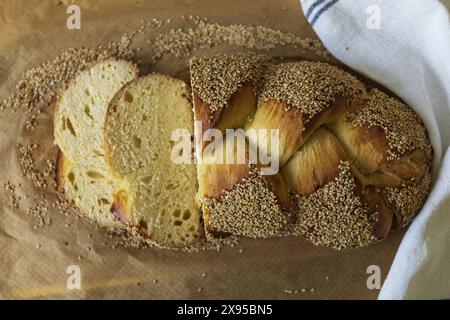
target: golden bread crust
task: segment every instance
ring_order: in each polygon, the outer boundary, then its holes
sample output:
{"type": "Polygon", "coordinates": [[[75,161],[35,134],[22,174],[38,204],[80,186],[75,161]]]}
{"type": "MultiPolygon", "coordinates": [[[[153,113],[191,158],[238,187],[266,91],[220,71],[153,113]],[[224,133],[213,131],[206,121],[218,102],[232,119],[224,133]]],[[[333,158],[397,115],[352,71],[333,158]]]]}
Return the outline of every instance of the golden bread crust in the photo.
{"type": "MultiPolygon", "coordinates": [[[[305,61],[277,64],[269,63],[259,69],[252,67],[262,73],[255,92],[258,100],[256,109],[248,120],[239,117],[235,123],[245,123],[239,128],[252,129],[279,129],[279,160],[281,174],[249,179],[253,172],[250,166],[230,164],[198,165],[199,201],[204,215],[206,230],[222,236],[228,234],[266,237],[286,234],[303,235],[314,243],[339,249],[369,245],[387,237],[390,230],[406,226],[421,208],[429,191],[432,150],[423,123],[408,106],[377,89],[366,92],[364,85],[352,75],[336,67],[323,63],[305,61]],[[259,204],[264,203],[272,209],[268,213],[259,204]],[[252,198],[246,192],[259,194],[252,198]],[[255,192],[259,188],[270,192],[255,192]]],[[[229,108],[239,109],[239,87],[243,82],[238,73],[229,76],[223,62],[231,59],[218,56],[214,58],[196,58],[196,67],[190,69],[192,79],[202,78],[193,86],[194,116],[209,128],[215,128],[229,108]],[[220,108],[213,107],[199,98],[209,87],[201,87],[204,80],[216,77],[236,91],[220,95],[220,108]]],[[[248,140],[269,151],[270,141],[252,141],[248,140]]],[[[234,124],[219,129],[236,128],[234,124]]],[[[206,144],[199,144],[200,153],[206,144]]]]}

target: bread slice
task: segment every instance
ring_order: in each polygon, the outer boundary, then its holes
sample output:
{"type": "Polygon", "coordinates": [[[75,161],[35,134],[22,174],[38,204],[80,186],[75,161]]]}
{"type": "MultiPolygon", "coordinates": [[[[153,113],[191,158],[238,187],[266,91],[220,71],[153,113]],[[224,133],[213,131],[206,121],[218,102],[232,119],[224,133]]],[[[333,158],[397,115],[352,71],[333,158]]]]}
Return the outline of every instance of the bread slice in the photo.
{"type": "MultiPolygon", "coordinates": [[[[172,148],[177,141],[172,141],[172,134],[181,128],[186,133],[190,149],[192,143],[193,123],[191,105],[189,99],[189,91],[185,83],[180,80],[157,74],[151,74],[129,83],[120,90],[110,104],[105,124],[106,159],[110,169],[116,177],[125,181],[128,187],[116,195],[114,205],[115,213],[135,225],[140,226],[144,234],[158,244],[167,247],[185,247],[197,241],[200,235],[200,215],[195,206],[196,180],[196,172],[194,164],[175,164],[172,160],[172,148]]],[[[188,150],[190,156],[192,150],[188,150]]]]}
{"type": "Polygon", "coordinates": [[[54,136],[60,151],[57,163],[57,181],[59,188],[74,204],[82,214],[103,227],[120,227],[121,223],[114,216],[111,212],[114,196],[120,188],[122,182],[112,176],[107,167],[104,157],[104,149],[103,126],[109,102],[123,85],[133,79],[137,78],[138,71],[135,65],[127,61],[110,59],[98,63],[77,75],[61,95],[56,105],[54,117],[54,136]]]}
{"type": "Polygon", "coordinates": [[[120,189],[120,182],[115,179],[108,179],[108,172],[101,172],[89,170],[76,164],[71,163],[67,157],[59,150],[58,154],[56,179],[59,190],[63,192],[66,198],[71,200],[80,215],[85,217],[103,227],[112,228],[122,228],[124,224],[111,213],[112,204],[114,200],[113,196],[116,191],[120,189]]]}
{"type": "Polygon", "coordinates": [[[83,71],[73,79],[66,90],[61,94],[57,103],[54,115],[54,139],[63,153],[72,163],[78,164],[88,167],[102,170],[106,169],[103,146],[104,141],[103,134],[103,126],[107,108],[110,101],[123,85],[137,77],[138,71],[135,65],[127,61],[110,59],[98,63],[88,69],[83,71]]]}

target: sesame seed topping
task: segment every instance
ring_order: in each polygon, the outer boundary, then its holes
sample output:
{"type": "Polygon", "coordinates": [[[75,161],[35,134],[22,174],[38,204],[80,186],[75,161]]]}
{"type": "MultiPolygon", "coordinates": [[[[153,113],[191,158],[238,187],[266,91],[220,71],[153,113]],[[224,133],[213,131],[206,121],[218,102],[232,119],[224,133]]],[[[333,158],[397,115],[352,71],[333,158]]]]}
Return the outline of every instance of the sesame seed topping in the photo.
{"type": "Polygon", "coordinates": [[[369,217],[367,207],[355,192],[356,187],[355,180],[348,161],[342,161],[339,167],[339,175],[333,181],[318,189],[313,193],[307,196],[298,196],[298,220],[294,228],[293,234],[300,234],[304,236],[315,244],[327,246],[337,249],[341,249],[349,247],[358,247],[370,245],[377,240],[373,233],[374,221],[373,217],[369,217]]]}
{"type": "Polygon", "coordinates": [[[400,227],[404,227],[410,223],[412,219],[422,207],[428,195],[431,183],[431,174],[426,174],[420,181],[402,188],[395,188],[389,187],[385,188],[385,193],[390,204],[395,210],[397,221],[400,227]]]}
{"type": "Polygon", "coordinates": [[[218,230],[236,235],[240,235],[257,238],[262,237],[269,237],[280,234],[281,230],[286,226],[289,216],[282,208],[276,196],[267,186],[263,179],[256,170],[252,170],[249,175],[236,185],[234,186],[232,190],[223,192],[220,200],[213,198],[206,198],[203,205],[208,208],[209,214],[210,228],[213,230],[218,230]]]}
{"type": "Polygon", "coordinates": [[[406,105],[397,99],[389,96],[378,89],[372,89],[367,104],[362,108],[353,113],[349,114],[348,119],[352,124],[361,126],[365,125],[381,127],[386,135],[389,145],[389,152],[388,160],[396,160],[409,151],[430,148],[430,144],[427,135],[426,131],[419,117],[406,105]]]}
{"type": "Polygon", "coordinates": [[[262,71],[266,68],[270,61],[269,57],[263,55],[243,54],[228,55],[226,54],[220,54],[212,57],[194,58],[190,59],[191,76],[191,80],[193,91],[197,93],[200,98],[209,105],[210,110],[214,112],[226,106],[230,98],[243,84],[248,83],[255,85],[258,83],[262,75],[262,71]]]}
{"type": "Polygon", "coordinates": [[[265,76],[265,80],[259,98],[263,101],[273,100],[286,102],[290,108],[295,107],[299,109],[305,116],[306,121],[322,111],[329,106],[335,100],[337,95],[341,95],[351,101],[355,99],[359,99],[365,92],[363,84],[353,76],[341,69],[326,63],[305,61],[298,61],[300,62],[285,63],[274,66],[270,68],[270,72],[265,76]]]}

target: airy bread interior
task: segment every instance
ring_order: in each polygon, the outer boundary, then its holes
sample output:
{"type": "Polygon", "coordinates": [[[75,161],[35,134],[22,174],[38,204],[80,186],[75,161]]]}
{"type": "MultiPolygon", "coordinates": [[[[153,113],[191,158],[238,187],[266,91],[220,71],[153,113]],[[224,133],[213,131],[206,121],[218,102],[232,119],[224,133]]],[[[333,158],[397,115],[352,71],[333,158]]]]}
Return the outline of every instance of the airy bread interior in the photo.
{"type": "Polygon", "coordinates": [[[137,77],[138,71],[132,63],[122,60],[105,60],[82,72],[70,83],[68,87],[61,95],[56,106],[54,118],[54,138],[64,155],[73,163],[96,168],[105,168],[103,144],[104,143],[103,128],[106,112],[109,102],[123,85],[137,77]]]}
{"type": "Polygon", "coordinates": [[[115,179],[108,178],[108,172],[99,173],[98,171],[85,170],[82,166],[73,165],[63,153],[59,150],[57,165],[57,181],[58,185],[64,192],[66,198],[71,199],[81,214],[101,226],[111,228],[119,228],[124,225],[111,213],[111,207],[113,203],[113,196],[116,190],[120,189],[120,182],[115,179]]]}
{"type": "MultiPolygon", "coordinates": [[[[110,169],[116,177],[125,181],[128,186],[115,196],[114,209],[121,218],[141,227],[146,235],[160,245],[172,247],[182,247],[196,242],[200,235],[200,215],[195,206],[196,178],[196,170],[194,164],[175,164],[172,158],[172,151],[176,141],[172,140],[172,134],[181,130],[188,134],[188,142],[192,149],[193,118],[188,89],[183,81],[157,74],[151,74],[129,83],[120,90],[110,104],[105,124],[106,158],[110,169]]],[[[187,150],[190,156],[192,150],[187,150]]]]}
{"type": "Polygon", "coordinates": [[[58,174],[57,181],[60,188],[68,199],[72,200],[81,213],[102,226],[109,227],[119,227],[120,223],[111,213],[111,207],[113,203],[113,195],[120,186],[121,182],[113,177],[108,170],[104,158],[104,147],[103,126],[109,102],[120,88],[126,83],[137,77],[138,71],[134,64],[127,61],[110,59],[98,63],[83,71],[71,81],[68,87],[61,95],[56,105],[54,116],[54,138],[60,150],[58,162],[58,174]]]}

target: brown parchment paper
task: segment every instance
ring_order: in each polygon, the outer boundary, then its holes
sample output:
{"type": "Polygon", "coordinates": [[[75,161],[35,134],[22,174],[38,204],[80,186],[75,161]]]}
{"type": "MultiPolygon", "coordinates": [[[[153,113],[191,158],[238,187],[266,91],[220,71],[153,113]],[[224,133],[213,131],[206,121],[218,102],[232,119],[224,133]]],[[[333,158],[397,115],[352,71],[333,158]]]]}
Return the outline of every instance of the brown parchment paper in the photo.
{"type": "MultiPolygon", "coordinates": [[[[53,219],[50,225],[35,230],[33,217],[26,213],[38,201],[41,192],[23,175],[17,157],[17,144],[40,143],[33,155],[38,164],[53,156],[56,151],[51,139],[52,134],[51,111],[49,107],[43,110],[36,129],[30,131],[25,129],[26,114],[5,109],[0,116],[0,298],[77,299],[269,299],[375,299],[379,290],[368,290],[366,283],[368,276],[366,270],[369,265],[379,265],[384,280],[404,232],[394,232],[386,241],[365,249],[339,251],[317,247],[300,238],[287,238],[263,240],[244,239],[235,247],[224,247],[221,251],[179,252],[156,249],[111,248],[114,239],[109,239],[104,231],[74,215],[66,216],[58,213],[50,206],[46,217],[53,219]],[[80,266],[82,279],[81,290],[68,290],[66,268],[71,265],[80,266]],[[16,194],[21,197],[18,210],[10,209],[10,193],[2,187],[7,180],[17,186],[16,194]]],[[[263,25],[305,37],[317,38],[303,17],[298,0],[225,0],[75,1],[81,8],[82,30],[67,30],[66,1],[2,0],[0,4],[0,99],[6,98],[14,88],[22,73],[29,68],[54,57],[66,48],[74,46],[92,46],[101,42],[120,39],[121,33],[136,28],[141,19],[173,19],[172,28],[178,23],[182,26],[182,15],[198,15],[223,24],[263,25]]],[[[157,64],[153,70],[175,75],[181,74],[185,64],[170,56],[157,64]]],[[[298,56],[298,50],[291,48],[276,48],[270,54],[281,56],[298,56]]],[[[211,51],[236,51],[240,48],[223,45],[211,51]]],[[[54,194],[47,193],[47,201],[51,205],[54,194]]]]}

